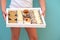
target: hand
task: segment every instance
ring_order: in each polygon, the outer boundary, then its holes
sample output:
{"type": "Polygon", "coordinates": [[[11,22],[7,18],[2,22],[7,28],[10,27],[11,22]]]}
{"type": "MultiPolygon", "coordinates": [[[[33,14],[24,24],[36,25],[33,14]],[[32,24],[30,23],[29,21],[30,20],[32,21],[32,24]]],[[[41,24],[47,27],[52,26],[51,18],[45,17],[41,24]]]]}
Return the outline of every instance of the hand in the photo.
{"type": "Polygon", "coordinates": [[[42,9],[42,14],[45,18],[45,11],[46,10],[42,9]]]}
{"type": "Polygon", "coordinates": [[[6,10],[2,10],[2,13],[5,21],[6,21],[6,17],[7,15],[6,10]]]}

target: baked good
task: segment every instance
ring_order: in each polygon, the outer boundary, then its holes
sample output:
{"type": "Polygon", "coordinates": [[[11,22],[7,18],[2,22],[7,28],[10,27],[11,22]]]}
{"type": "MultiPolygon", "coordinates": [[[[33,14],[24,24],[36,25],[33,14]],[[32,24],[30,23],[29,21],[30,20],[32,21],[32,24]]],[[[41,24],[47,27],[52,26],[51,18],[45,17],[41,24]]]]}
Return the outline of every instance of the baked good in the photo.
{"type": "Polygon", "coordinates": [[[29,18],[25,18],[23,19],[27,22],[30,22],[32,20],[29,18]]]}
{"type": "Polygon", "coordinates": [[[29,18],[24,18],[24,24],[31,24],[31,19],[29,18]]]}
{"type": "Polygon", "coordinates": [[[29,10],[25,9],[24,11],[23,9],[23,13],[27,14],[28,12],[29,14],[29,10]]]}
{"type": "Polygon", "coordinates": [[[29,10],[26,9],[21,12],[23,12],[23,16],[27,16],[25,17],[29,16],[29,10]]]}

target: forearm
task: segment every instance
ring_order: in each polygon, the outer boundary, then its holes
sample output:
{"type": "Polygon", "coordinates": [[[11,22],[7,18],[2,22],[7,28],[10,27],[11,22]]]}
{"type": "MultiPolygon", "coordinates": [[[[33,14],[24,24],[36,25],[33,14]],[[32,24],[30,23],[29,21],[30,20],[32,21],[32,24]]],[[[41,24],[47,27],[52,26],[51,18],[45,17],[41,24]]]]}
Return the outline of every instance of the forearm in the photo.
{"type": "Polygon", "coordinates": [[[46,10],[46,7],[45,0],[39,0],[40,5],[42,10],[46,10]]]}
{"type": "Polygon", "coordinates": [[[6,0],[1,0],[1,3],[2,11],[5,10],[6,10],[6,0]]]}

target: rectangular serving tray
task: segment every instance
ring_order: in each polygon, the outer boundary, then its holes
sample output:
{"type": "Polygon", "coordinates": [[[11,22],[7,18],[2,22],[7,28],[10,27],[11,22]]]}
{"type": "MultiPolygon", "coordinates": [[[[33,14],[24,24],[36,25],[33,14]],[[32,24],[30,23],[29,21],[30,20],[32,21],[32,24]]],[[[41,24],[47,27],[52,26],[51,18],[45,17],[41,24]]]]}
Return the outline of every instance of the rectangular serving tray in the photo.
{"type": "Polygon", "coordinates": [[[41,15],[42,13],[41,8],[8,8],[6,9],[7,15],[8,13],[8,11],[11,10],[22,10],[26,9],[31,10],[40,10],[40,15],[43,23],[41,24],[27,24],[15,23],[9,23],[8,20],[8,15],[6,17],[6,27],[25,27],[36,28],[46,28],[46,23],[43,15],[41,15]]]}

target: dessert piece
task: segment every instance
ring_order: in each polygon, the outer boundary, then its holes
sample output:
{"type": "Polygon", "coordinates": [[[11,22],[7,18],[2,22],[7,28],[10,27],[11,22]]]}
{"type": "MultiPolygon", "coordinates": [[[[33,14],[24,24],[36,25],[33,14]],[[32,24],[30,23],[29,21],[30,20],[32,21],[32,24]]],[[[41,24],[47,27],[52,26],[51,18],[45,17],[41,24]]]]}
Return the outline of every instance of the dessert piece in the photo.
{"type": "Polygon", "coordinates": [[[42,22],[40,18],[40,16],[38,10],[33,10],[35,18],[37,22],[37,24],[41,24],[42,22]]]}
{"type": "Polygon", "coordinates": [[[8,22],[11,23],[16,23],[17,21],[17,17],[16,19],[12,19],[8,17],[8,22]]]}
{"type": "Polygon", "coordinates": [[[30,22],[32,20],[29,18],[25,18],[23,19],[27,22],[30,22]]]}
{"type": "Polygon", "coordinates": [[[24,11],[23,9],[23,16],[27,16],[25,17],[29,16],[29,10],[25,9],[24,11]]]}
{"type": "Polygon", "coordinates": [[[32,24],[36,24],[37,22],[35,18],[34,14],[32,10],[30,10],[30,12],[31,22],[32,24]]]}
{"type": "Polygon", "coordinates": [[[31,19],[29,18],[24,18],[24,24],[31,24],[31,19]]]}
{"type": "Polygon", "coordinates": [[[15,10],[16,11],[10,10],[9,9],[8,14],[9,16],[13,16],[18,15],[16,13],[18,12],[15,10]]]}
{"type": "Polygon", "coordinates": [[[18,18],[17,16],[18,23],[22,23],[23,25],[23,16],[21,10],[17,10],[17,12],[18,18]]]}
{"type": "Polygon", "coordinates": [[[26,14],[29,13],[29,10],[25,9],[23,12],[26,14]]]}

